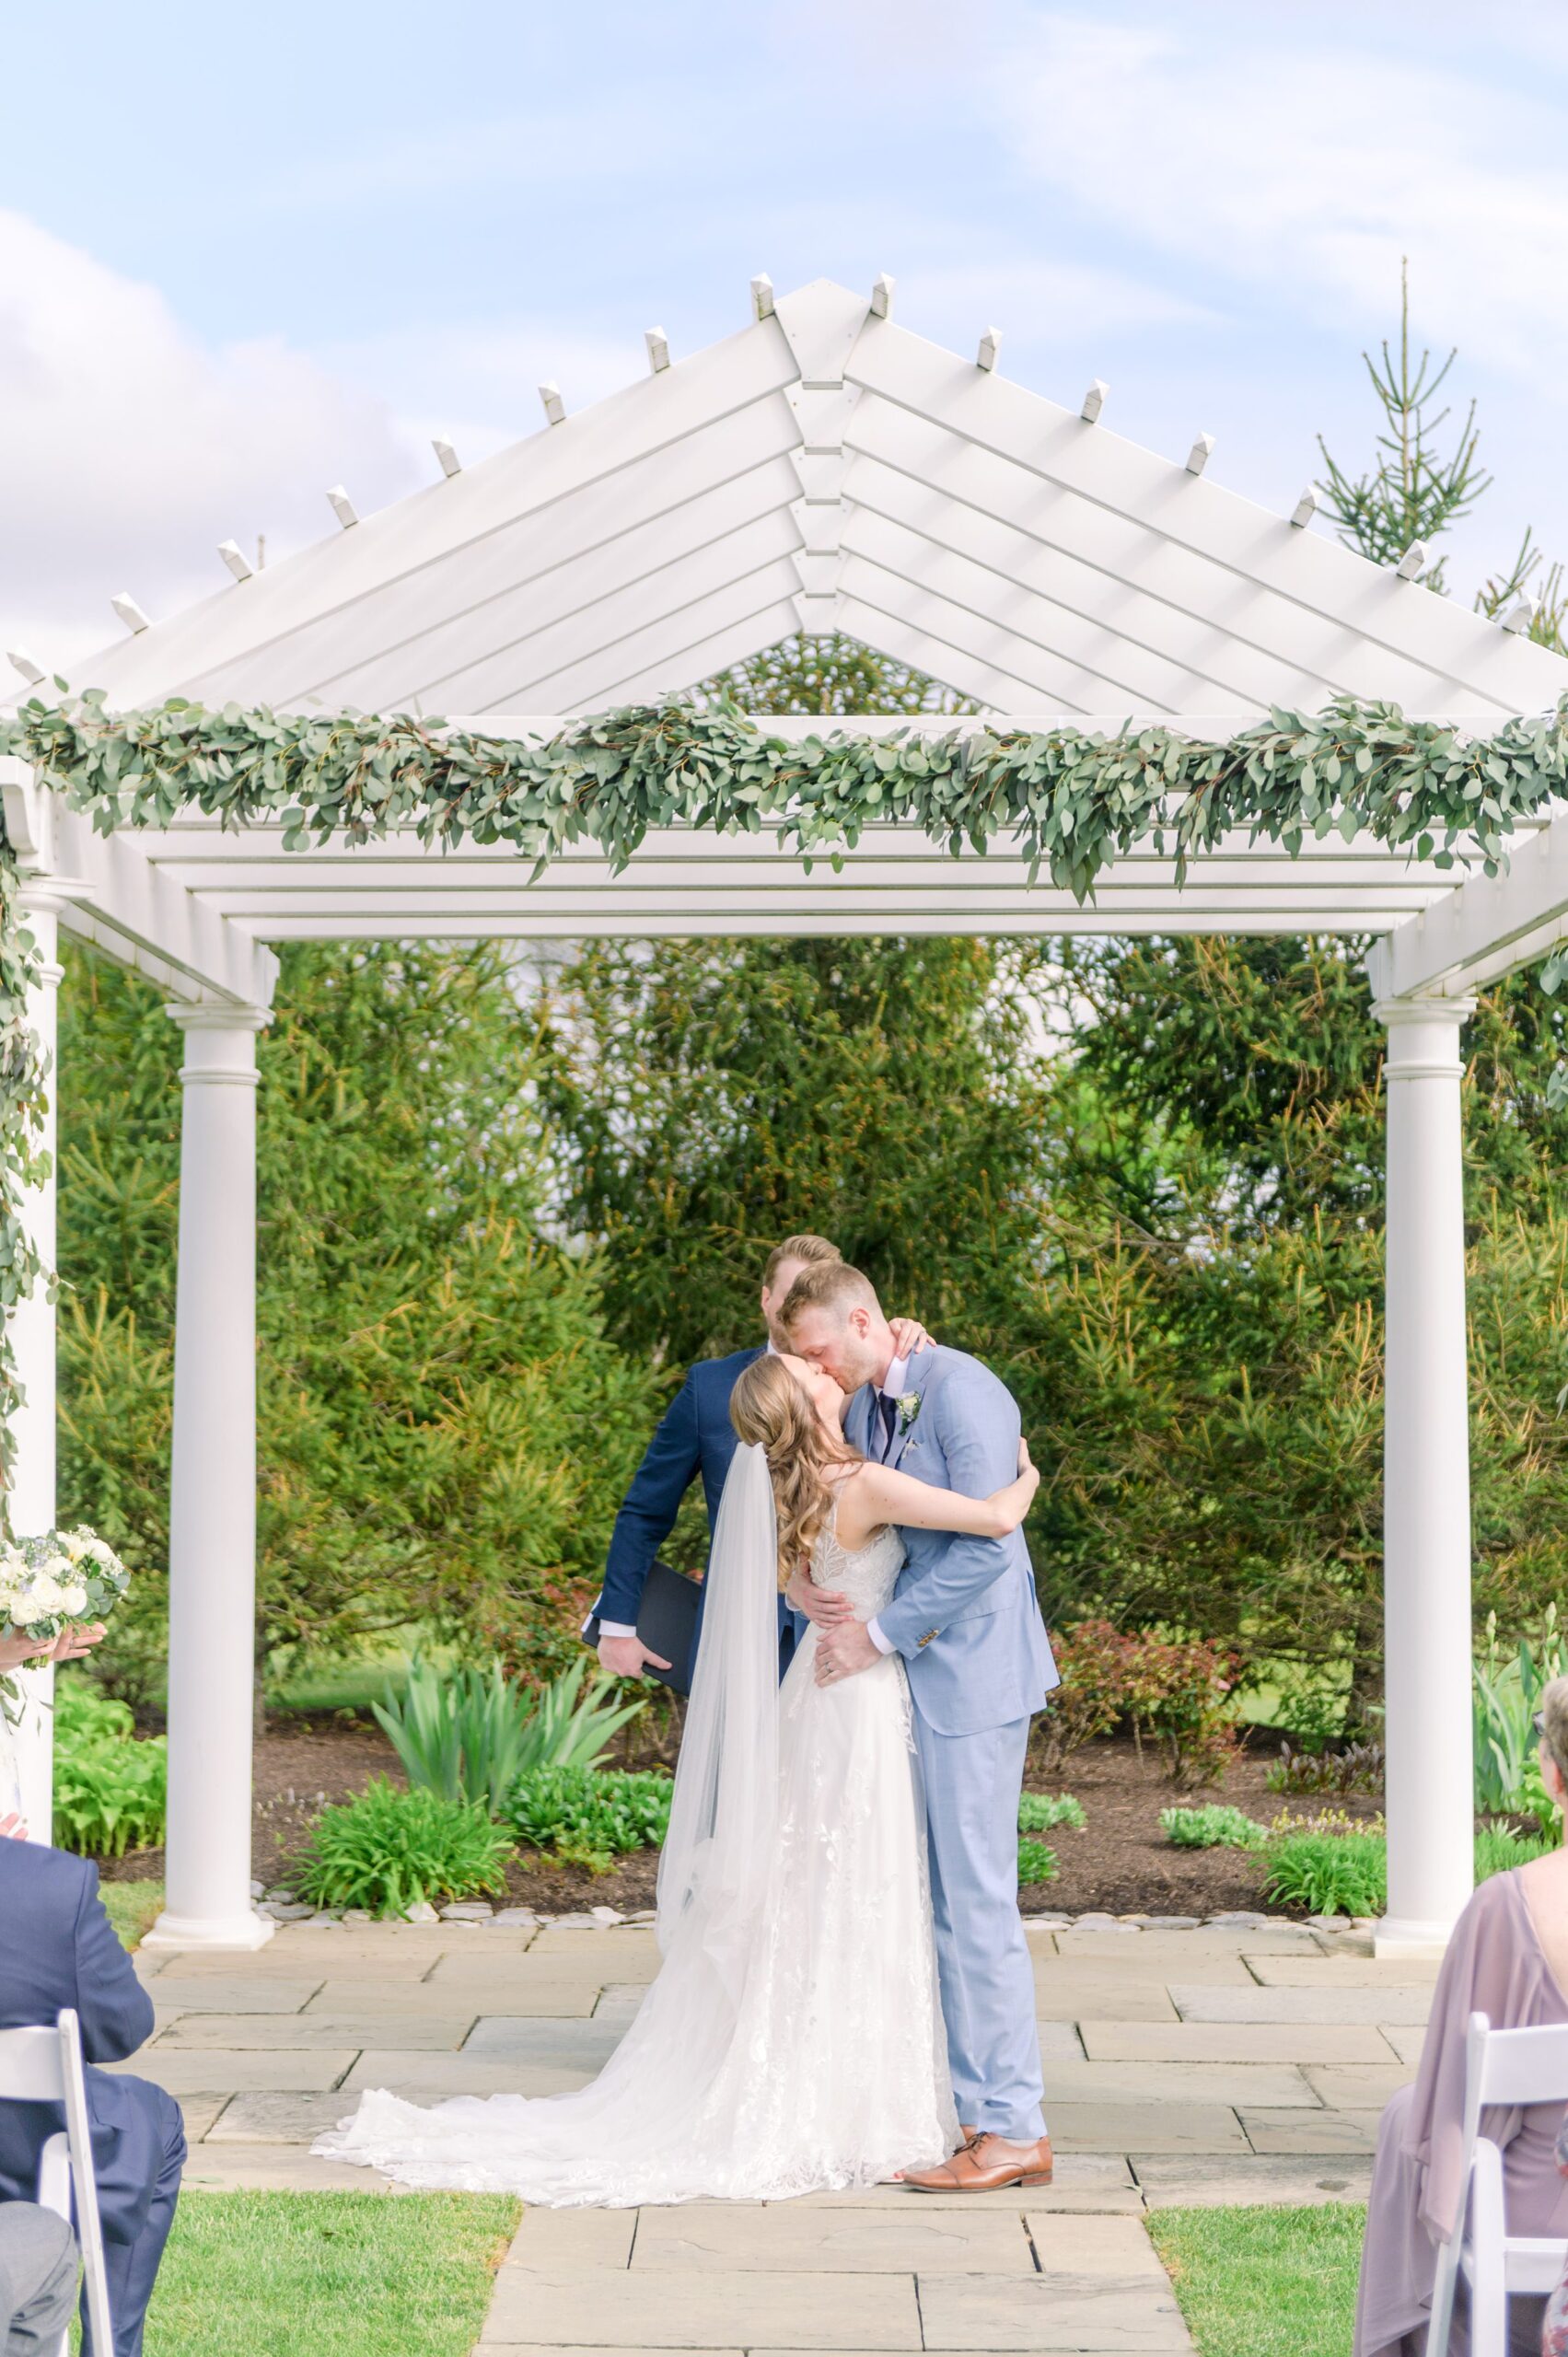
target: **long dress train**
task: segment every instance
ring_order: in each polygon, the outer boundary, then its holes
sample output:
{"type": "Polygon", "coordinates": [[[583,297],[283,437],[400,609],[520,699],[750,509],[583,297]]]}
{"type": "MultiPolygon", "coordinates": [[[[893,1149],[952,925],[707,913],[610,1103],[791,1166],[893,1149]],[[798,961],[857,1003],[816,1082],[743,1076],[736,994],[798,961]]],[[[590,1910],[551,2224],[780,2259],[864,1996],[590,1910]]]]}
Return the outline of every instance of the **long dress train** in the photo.
{"type": "MultiPolygon", "coordinates": [[[[659,1885],[660,1971],[610,2062],[587,2088],[545,2099],[505,2094],[419,2107],[376,2089],[316,2152],[381,2169],[404,2186],[512,2191],[540,2204],[624,2206],[707,2199],[770,2199],[863,2186],[947,2157],[958,2141],[936,1978],[924,1829],[906,1675],[897,1655],[829,1687],[815,1683],[812,1629],[776,1690],[774,1530],[771,1485],[760,1449],[738,1449],[720,1511],[705,1623],[659,1885]]],[[[903,1551],[894,1531],[848,1551],[829,1527],[815,1550],[811,1578],[844,1592],[863,1621],[889,1601],[903,1551]]]]}

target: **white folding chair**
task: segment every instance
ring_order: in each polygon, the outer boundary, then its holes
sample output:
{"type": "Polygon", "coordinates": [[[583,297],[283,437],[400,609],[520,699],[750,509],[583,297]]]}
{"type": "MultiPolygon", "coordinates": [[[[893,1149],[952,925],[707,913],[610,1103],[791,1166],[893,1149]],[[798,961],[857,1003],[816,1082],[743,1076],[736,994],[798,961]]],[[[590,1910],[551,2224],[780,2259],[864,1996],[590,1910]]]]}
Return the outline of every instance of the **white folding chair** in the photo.
{"type": "MultiPolygon", "coordinates": [[[[74,2009],[64,2009],[53,2026],[21,2027],[0,2031],[0,2101],[64,2104],[67,2128],[48,2139],[41,2152],[36,2197],[39,2204],[74,2224],[82,2255],[88,2316],[96,2357],[111,2357],[113,2343],[92,2152],[78,2018],[74,2009]]],[[[69,2331],[62,2337],[53,2357],[67,2357],[69,2331]]]]}
{"type": "Polygon", "coordinates": [[[1472,2013],[1467,2032],[1461,2197],[1454,2232],[1439,2252],[1425,2357],[1447,2357],[1455,2293],[1461,2274],[1469,2288],[1472,2357],[1507,2357],[1507,2301],[1512,2294],[1548,2294],[1556,2287],[1568,2265],[1568,2237],[1522,2237],[1506,2233],[1502,2150],[1479,2131],[1482,2107],[1516,2107],[1568,2099],[1568,2026],[1493,2030],[1485,2014],[1472,2013]]]}

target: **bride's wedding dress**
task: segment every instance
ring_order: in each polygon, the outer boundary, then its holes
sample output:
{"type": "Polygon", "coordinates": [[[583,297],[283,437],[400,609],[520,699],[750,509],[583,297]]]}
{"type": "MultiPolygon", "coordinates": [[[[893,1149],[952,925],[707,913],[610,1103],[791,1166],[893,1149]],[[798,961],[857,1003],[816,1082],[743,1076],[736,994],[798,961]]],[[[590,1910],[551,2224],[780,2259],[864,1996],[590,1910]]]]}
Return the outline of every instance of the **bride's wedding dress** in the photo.
{"type": "MultiPolygon", "coordinates": [[[[905,1669],[897,1654],[839,1683],[815,1683],[813,1628],[776,1689],[775,1535],[771,1485],[761,1449],[738,1449],[719,1515],[703,1632],[659,1880],[660,1971],[610,2062],[588,2087],[554,2097],[462,2097],[424,2108],[377,2090],[316,2152],[377,2167],[408,2187],[511,2191],[539,2204],[627,2206],[702,2199],[771,2199],[870,2185],[903,2167],[944,2161],[958,2144],[933,1941],[924,1826],[905,1669]]],[[[889,1604],[904,1550],[894,1530],[846,1550],[829,1527],[813,1552],[813,1582],[843,1592],[863,1621],[889,1604]]]]}

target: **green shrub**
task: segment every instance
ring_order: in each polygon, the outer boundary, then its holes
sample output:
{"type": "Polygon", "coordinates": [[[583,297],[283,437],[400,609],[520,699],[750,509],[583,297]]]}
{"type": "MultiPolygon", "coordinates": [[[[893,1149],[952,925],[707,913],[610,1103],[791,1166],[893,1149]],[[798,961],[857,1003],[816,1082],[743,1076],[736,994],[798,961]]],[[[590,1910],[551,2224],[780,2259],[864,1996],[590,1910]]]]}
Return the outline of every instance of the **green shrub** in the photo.
{"type": "Polygon", "coordinates": [[[1214,1782],[1233,1754],[1238,1737],[1228,1702],[1233,1682],[1229,1658],[1215,1645],[1201,1640],[1168,1640],[1144,1630],[1123,1633],[1104,1619],[1088,1619],[1051,1634],[1062,1679],[1044,1724],[1043,1750],[1048,1768],[1058,1768],[1085,1742],[1124,1722],[1130,1724],[1141,1757],[1145,1738],[1156,1743],[1172,1780],[1179,1783],[1214,1782]]]}
{"type": "Polygon", "coordinates": [[[1552,1830],[1553,1811],[1539,1768],[1539,1741],[1533,1726],[1543,1686],[1568,1672],[1568,1637],[1558,1628],[1556,1605],[1548,1605],[1538,1632],[1520,1637],[1516,1649],[1505,1655],[1499,1642],[1496,1613],[1488,1615],[1485,1644],[1473,1664],[1475,1805],[1479,1812],[1532,1816],[1544,1829],[1552,1830]]]}
{"type": "Polygon", "coordinates": [[[503,1816],[518,1775],[542,1768],[589,1769],[603,1758],[614,1735],[645,1708],[645,1700],[611,1703],[611,1682],[598,1678],[584,1691],[587,1655],[551,1684],[536,1691],[505,1676],[498,1660],[485,1673],[471,1666],[446,1673],[415,1657],[401,1697],[389,1687],[382,1702],[372,1705],[375,1716],[395,1748],[412,1785],[433,1791],[445,1798],[485,1806],[493,1816],[503,1816]]]}
{"type": "Polygon", "coordinates": [[[1500,1829],[1486,1829],[1477,1832],[1475,1839],[1475,1875],[1478,1883],[1498,1873],[1507,1871],[1547,1854],[1560,1845],[1549,1836],[1531,1837],[1515,1834],[1500,1829]]]}
{"type": "Polygon", "coordinates": [[[1300,1906],[1307,1913],[1368,1917],[1382,1914],[1387,1905],[1386,1840],[1371,1833],[1309,1832],[1280,1835],[1269,1847],[1265,1880],[1265,1894],[1277,1904],[1300,1906]]]}
{"type": "Polygon", "coordinates": [[[1168,1840],[1177,1846],[1199,1848],[1227,1846],[1251,1850],[1260,1848],[1268,1838],[1264,1828],[1238,1808],[1225,1804],[1197,1806],[1172,1806],[1160,1811],[1160,1823],[1168,1840]]]}
{"type": "Polygon", "coordinates": [[[1070,1793],[1053,1795],[1026,1792],[1019,1797],[1018,1828],[1021,1832],[1037,1833],[1064,1826],[1076,1830],[1085,1830],[1086,1821],[1082,1804],[1070,1793]]]}
{"type": "MultiPolygon", "coordinates": [[[[418,1625],[482,1664],[493,1655],[549,1675],[579,1656],[581,1618],[598,1584],[617,1506],[670,1387],[646,1356],[630,1357],[604,1328],[604,1258],[558,1241],[553,1144],[538,1097],[541,1045],[509,944],[283,943],[274,1019],[257,1045],[262,1073],[258,1173],[257,1411],[260,1449],[256,1604],[259,1649],[284,1668],[377,1643],[389,1628],[418,1625]]],[[[84,944],[71,943],[61,1005],[60,1264],[72,1277],[60,1316],[60,1519],[89,1518],[138,1570],[103,1671],[130,1700],[162,1698],[167,1655],[168,1496],[180,1106],[169,1084],[165,991],[84,944]]]]}
{"type": "Polygon", "coordinates": [[[660,1848],[668,1832],[673,1787],[670,1777],[656,1771],[610,1771],[548,1767],[530,1771],[519,1778],[510,1796],[506,1815],[519,1840],[540,1849],[551,1849],[564,1862],[584,1864],[592,1872],[607,1871],[616,1856],[643,1847],[660,1848]]]}
{"type": "Polygon", "coordinates": [[[130,1707],[103,1694],[85,1672],[59,1673],[55,1680],[53,1831],[58,1846],[87,1856],[118,1858],[130,1851],[157,1846],[165,1838],[167,1794],[167,1744],[165,1736],[135,1739],[130,1707]]]}
{"type": "Polygon", "coordinates": [[[1020,1887],[1043,1885],[1056,1878],[1059,1872],[1059,1864],[1055,1852],[1046,1844],[1024,1838],[1018,1844],[1018,1879],[1020,1887]]]}
{"type": "MultiPolygon", "coordinates": [[[[1326,1828],[1286,1833],[1276,1829],[1284,1820],[1271,1829],[1265,1891],[1277,1903],[1300,1905],[1309,1912],[1369,1916],[1383,1913],[1387,1904],[1386,1835],[1380,1830],[1342,1831],[1326,1828]]],[[[1475,1877],[1478,1883],[1546,1854],[1558,1845],[1550,1839],[1516,1835],[1497,1828],[1477,1831],[1474,1846],[1475,1877]]]]}
{"type": "Polygon", "coordinates": [[[505,1891],[504,1867],[514,1845],[480,1807],[451,1800],[420,1787],[403,1793],[380,1777],[352,1801],[326,1807],[316,1821],[290,1879],[304,1897],[319,1905],[363,1908],[383,1917],[397,1917],[420,1900],[432,1904],[505,1891]]]}

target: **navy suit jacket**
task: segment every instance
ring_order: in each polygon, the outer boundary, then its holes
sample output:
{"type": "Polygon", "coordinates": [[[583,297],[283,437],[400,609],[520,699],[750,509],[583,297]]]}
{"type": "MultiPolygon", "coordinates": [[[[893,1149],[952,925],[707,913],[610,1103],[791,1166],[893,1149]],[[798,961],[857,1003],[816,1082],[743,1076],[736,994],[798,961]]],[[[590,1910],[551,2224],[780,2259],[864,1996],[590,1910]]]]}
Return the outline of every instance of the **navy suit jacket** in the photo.
{"type": "MultiPolygon", "coordinates": [[[[101,1904],[96,1865],[63,1852],[17,1840],[0,1839],[0,2028],[54,2024],[62,2008],[77,2011],[85,2058],[89,2065],[124,2060],[145,2043],[155,2026],[155,2009],[101,1904]]],[[[144,2226],[168,2142],[180,2119],[172,2097],[150,2083],[89,2067],[85,2073],[102,2226],[106,2240],[133,2242],[144,2226]]],[[[35,2199],[39,2158],[45,2141],[64,2125],[63,2106],[0,2102],[0,2197],[35,2199]]]]}
{"type": "MultiPolygon", "coordinates": [[[[693,1478],[702,1478],[711,1537],[738,1440],[728,1414],[731,1393],[742,1371],[764,1353],[759,1346],[693,1364],[658,1426],[628,1490],[614,1527],[601,1591],[594,1610],[603,1619],[634,1627],[648,1574],[674,1525],[684,1496],[693,1478]]],[[[805,1628],[780,1596],[781,1671],[787,1666],[798,1627],[805,1628]]]]}

